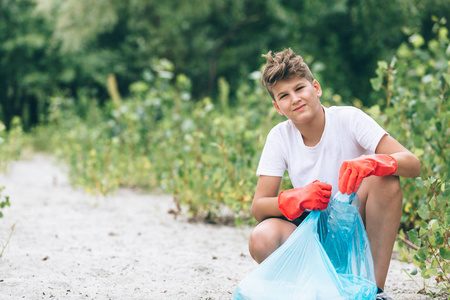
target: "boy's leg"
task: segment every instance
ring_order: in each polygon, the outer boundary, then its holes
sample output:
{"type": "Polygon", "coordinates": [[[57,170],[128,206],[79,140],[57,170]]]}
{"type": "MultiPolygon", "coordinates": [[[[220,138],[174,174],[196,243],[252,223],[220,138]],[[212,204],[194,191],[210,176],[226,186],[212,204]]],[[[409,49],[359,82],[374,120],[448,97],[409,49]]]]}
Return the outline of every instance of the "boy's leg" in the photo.
{"type": "Polygon", "coordinates": [[[295,230],[297,226],[290,222],[280,218],[270,218],[263,221],[256,226],[253,230],[250,237],[249,242],[249,250],[251,255],[255,261],[259,264],[264,260],[272,253],[282,245],[295,230]]]}
{"type": "Polygon", "coordinates": [[[376,282],[379,288],[383,289],[387,275],[394,245],[399,228],[402,211],[402,192],[400,187],[399,178],[395,176],[386,176],[382,177],[372,176],[364,179],[357,193],[361,201],[360,212],[362,218],[364,222],[368,237],[370,242],[374,263],[376,282]]]}

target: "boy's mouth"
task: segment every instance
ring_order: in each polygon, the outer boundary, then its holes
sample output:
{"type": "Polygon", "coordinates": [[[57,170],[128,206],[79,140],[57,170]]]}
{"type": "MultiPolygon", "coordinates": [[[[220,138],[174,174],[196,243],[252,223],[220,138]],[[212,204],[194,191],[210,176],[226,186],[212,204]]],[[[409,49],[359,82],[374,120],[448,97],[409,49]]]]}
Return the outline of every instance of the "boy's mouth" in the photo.
{"type": "Polygon", "coordinates": [[[304,105],[301,105],[294,109],[294,111],[299,111],[303,109],[306,105],[307,104],[302,104],[304,105]]]}

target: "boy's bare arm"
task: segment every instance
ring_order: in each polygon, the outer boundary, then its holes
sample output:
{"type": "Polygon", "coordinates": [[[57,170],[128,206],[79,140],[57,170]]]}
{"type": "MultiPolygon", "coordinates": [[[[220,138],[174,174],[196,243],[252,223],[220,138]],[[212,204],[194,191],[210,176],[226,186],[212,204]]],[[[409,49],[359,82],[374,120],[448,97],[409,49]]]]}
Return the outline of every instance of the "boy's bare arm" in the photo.
{"type": "Polygon", "coordinates": [[[278,194],[282,179],[282,177],[268,176],[261,175],[259,177],[254,197],[252,204],[252,213],[255,219],[259,222],[270,217],[278,217],[283,216],[278,206],[278,194]]]}
{"type": "Polygon", "coordinates": [[[417,157],[404,147],[397,141],[389,135],[385,135],[380,141],[376,149],[376,154],[388,154],[395,158],[397,162],[397,171],[393,175],[405,177],[417,177],[420,175],[420,171],[421,165],[420,161],[417,157]]]}

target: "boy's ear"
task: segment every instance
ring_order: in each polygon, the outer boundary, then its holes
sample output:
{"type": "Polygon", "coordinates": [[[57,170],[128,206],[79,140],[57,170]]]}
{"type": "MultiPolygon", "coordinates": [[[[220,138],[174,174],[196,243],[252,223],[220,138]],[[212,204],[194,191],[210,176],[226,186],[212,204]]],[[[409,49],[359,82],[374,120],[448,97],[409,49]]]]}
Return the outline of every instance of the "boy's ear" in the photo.
{"type": "Polygon", "coordinates": [[[277,102],[273,100],[272,102],[274,107],[276,110],[280,115],[284,115],[284,114],[281,110],[277,103],[275,103],[277,102]]]}
{"type": "Polygon", "coordinates": [[[318,97],[321,97],[322,95],[322,90],[320,84],[317,80],[314,79],[313,84],[314,87],[316,91],[318,97]]]}

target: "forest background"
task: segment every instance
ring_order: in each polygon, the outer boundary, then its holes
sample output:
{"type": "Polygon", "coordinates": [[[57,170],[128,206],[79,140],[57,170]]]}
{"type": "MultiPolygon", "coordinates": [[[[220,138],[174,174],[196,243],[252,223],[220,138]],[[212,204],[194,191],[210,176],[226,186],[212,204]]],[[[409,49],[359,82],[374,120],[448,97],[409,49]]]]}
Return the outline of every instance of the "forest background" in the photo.
{"type": "MultiPolygon", "coordinates": [[[[402,259],[415,261],[423,278],[434,278],[441,293],[448,292],[450,281],[449,132],[450,57],[449,30],[450,3],[446,0],[332,0],[328,1],[252,0],[119,1],[97,0],[0,0],[0,162],[3,169],[26,148],[53,153],[69,166],[72,182],[95,194],[109,194],[119,187],[130,187],[173,194],[179,213],[189,214],[192,218],[210,222],[254,223],[250,208],[256,182],[255,171],[267,132],[282,119],[271,107],[271,100],[259,82],[262,54],[290,47],[303,56],[324,89],[323,105],[353,105],[364,110],[422,160],[422,173],[419,179],[401,179],[404,191],[403,213],[397,249],[402,259]]],[[[0,214],[11,202],[4,197],[0,199],[0,214]]],[[[282,187],[289,188],[287,175],[282,187]]]]}

